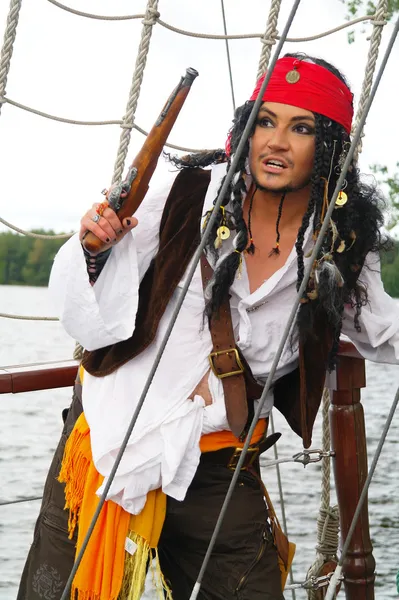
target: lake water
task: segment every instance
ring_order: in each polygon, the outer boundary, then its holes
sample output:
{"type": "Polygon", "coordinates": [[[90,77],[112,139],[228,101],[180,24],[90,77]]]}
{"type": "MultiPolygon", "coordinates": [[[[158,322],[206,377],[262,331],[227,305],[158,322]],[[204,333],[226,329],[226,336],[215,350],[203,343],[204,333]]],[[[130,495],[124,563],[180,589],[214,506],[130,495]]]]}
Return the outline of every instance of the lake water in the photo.
{"type": "MultiPolygon", "coordinates": [[[[64,389],[0,396],[0,501],[21,497],[41,495],[44,479],[62,428],[61,412],[70,402],[71,390],[64,389]]],[[[397,414],[383,450],[377,472],[370,487],[369,504],[371,532],[377,566],[376,599],[383,600],[398,598],[395,581],[399,565],[399,419],[397,414]]],[[[320,495],[320,464],[310,465],[305,469],[299,464],[288,463],[281,466],[286,510],[290,536],[298,545],[293,567],[295,581],[304,581],[307,570],[315,557],[316,524],[320,495]]],[[[0,350],[0,366],[42,361],[68,359],[72,357],[74,342],[64,333],[59,323],[19,321],[0,318],[1,343],[0,350]]],[[[20,575],[32,538],[34,525],[40,502],[33,502],[0,507],[0,600],[15,600],[20,575]]],[[[399,382],[399,367],[390,365],[379,365],[368,363],[367,368],[367,388],[363,393],[370,464],[399,382]]],[[[52,316],[45,288],[0,286],[0,312],[35,315],[52,316]]],[[[289,457],[302,449],[298,439],[277,414],[275,418],[277,430],[282,432],[283,436],[278,445],[280,457],[289,457]]],[[[279,506],[275,469],[266,469],[263,474],[278,513],[279,506]]],[[[313,447],[320,448],[320,422],[316,426],[313,447]]],[[[306,599],[306,593],[301,590],[296,592],[296,599],[306,599]]],[[[149,591],[145,597],[153,597],[149,591]]],[[[287,600],[292,596],[286,592],[287,600]]]]}

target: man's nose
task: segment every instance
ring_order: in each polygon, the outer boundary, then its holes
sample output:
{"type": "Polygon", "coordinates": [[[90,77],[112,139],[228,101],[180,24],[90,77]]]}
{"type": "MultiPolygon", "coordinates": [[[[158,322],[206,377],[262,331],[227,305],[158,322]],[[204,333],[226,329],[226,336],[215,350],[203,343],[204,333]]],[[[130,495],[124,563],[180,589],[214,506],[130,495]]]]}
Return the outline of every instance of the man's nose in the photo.
{"type": "Polygon", "coordinates": [[[268,138],[267,145],[271,150],[287,150],[289,145],[288,142],[288,137],[286,132],[281,128],[275,127],[277,128],[272,129],[270,133],[270,137],[268,138]]]}

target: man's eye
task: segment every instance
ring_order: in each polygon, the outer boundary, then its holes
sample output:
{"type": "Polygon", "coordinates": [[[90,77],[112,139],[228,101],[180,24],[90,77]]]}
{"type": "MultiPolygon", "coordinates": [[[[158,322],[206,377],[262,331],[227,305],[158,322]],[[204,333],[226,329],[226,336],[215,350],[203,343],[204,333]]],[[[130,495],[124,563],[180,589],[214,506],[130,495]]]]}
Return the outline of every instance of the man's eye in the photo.
{"type": "Polygon", "coordinates": [[[272,126],[272,123],[270,119],[265,117],[264,118],[258,119],[257,124],[262,127],[267,127],[272,126]]]}
{"type": "Polygon", "coordinates": [[[298,125],[294,128],[297,133],[310,135],[314,133],[314,129],[313,129],[307,125],[298,125]]]}

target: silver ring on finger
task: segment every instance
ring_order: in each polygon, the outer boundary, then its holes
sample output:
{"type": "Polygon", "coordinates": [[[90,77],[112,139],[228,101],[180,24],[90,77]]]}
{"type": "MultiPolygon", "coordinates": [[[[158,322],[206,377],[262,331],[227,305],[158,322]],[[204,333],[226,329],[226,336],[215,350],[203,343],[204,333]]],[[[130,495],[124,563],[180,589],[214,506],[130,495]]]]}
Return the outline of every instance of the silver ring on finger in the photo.
{"type": "Polygon", "coordinates": [[[98,223],[101,217],[102,216],[96,213],[92,218],[91,216],[92,221],[96,223],[98,223]]]}

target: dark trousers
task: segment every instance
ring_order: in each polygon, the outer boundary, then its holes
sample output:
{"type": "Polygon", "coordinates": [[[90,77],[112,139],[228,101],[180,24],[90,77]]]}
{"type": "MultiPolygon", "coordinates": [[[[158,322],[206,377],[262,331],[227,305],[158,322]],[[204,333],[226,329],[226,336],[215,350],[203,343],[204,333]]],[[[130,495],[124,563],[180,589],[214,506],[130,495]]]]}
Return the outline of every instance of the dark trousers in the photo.
{"type": "MultiPolygon", "coordinates": [[[[254,475],[247,471],[242,471],[237,483],[203,579],[198,598],[202,600],[284,600],[281,588],[281,579],[276,550],[267,520],[267,513],[259,483],[254,475]]],[[[162,571],[171,588],[174,600],[188,600],[198,575],[233,473],[227,466],[201,463],[183,503],[168,497],[167,514],[159,545],[159,553],[162,571]]]]}
{"type": "MultiPolygon", "coordinates": [[[[284,600],[281,590],[277,554],[267,521],[267,513],[259,483],[252,473],[243,470],[240,476],[202,583],[198,600],[284,600]]],[[[197,577],[233,472],[225,466],[201,462],[185,500],[180,503],[168,497],[166,518],[159,545],[159,552],[162,570],[172,590],[174,600],[188,600],[197,577]]],[[[67,531],[68,513],[64,509],[64,485],[57,481],[66,439],[82,409],[79,394],[75,393],[73,402],[67,416],[62,437],[56,451],[45,485],[43,501],[35,529],[33,542],[23,571],[17,600],[59,600],[61,596],[74,562],[76,538],[69,540],[67,531]]]]}

